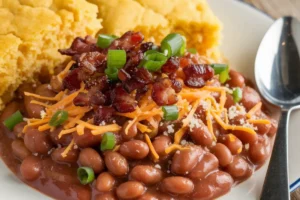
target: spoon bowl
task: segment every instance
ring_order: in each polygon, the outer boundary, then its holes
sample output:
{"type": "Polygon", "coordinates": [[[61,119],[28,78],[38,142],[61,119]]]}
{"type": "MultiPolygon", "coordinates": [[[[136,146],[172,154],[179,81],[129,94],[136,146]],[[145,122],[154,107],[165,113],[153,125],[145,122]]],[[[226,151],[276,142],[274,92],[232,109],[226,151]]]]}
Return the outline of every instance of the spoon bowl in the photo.
{"type": "Polygon", "coordinates": [[[277,20],[270,28],[264,37],[260,45],[255,62],[255,77],[258,88],[264,98],[271,103],[280,107],[282,115],[278,125],[278,129],[269,166],[265,180],[261,197],[264,200],[289,200],[290,198],[289,190],[288,171],[288,124],[290,112],[295,109],[300,108],[300,23],[297,19],[290,17],[284,17],[277,20]]]}

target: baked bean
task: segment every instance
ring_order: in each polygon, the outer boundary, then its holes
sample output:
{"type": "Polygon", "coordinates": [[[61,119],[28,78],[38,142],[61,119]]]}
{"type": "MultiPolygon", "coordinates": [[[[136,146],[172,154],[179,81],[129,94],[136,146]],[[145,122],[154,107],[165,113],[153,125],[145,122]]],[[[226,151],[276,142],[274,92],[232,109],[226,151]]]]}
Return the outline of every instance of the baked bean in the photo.
{"type": "Polygon", "coordinates": [[[140,182],[134,181],[129,181],[124,183],[123,183],[116,189],[116,193],[119,198],[124,199],[130,199],[137,198],[141,196],[145,193],[146,189],[140,182]]]}
{"type": "Polygon", "coordinates": [[[96,196],[95,200],[117,200],[117,199],[113,193],[106,193],[104,194],[100,194],[96,196]]]}
{"type": "Polygon", "coordinates": [[[75,144],[82,148],[91,147],[98,145],[101,143],[102,135],[94,135],[92,134],[90,129],[85,129],[83,135],[78,135],[77,132],[75,132],[73,133],[73,137],[75,144]]]}
{"type": "Polygon", "coordinates": [[[70,187],[69,191],[72,191],[72,193],[75,193],[76,199],[77,200],[88,200],[92,199],[91,189],[87,187],[83,187],[78,185],[76,185],[75,184],[70,187]]]}
{"type": "Polygon", "coordinates": [[[108,192],[112,190],[114,186],[115,182],[115,178],[110,174],[108,172],[104,172],[102,173],[97,177],[96,184],[96,189],[101,192],[108,192]]]}
{"type": "Polygon", "coordinates": [[[218,159],[219,161],[220,166],[224,167],[231,163],[233,158],[233,157],[230,151],[225,145],[221,143],[217,143],[212,149],[213,152],[218,159]]]}
{"type": "Polygon", "coordinates": [[[200,120],[198,120],[198,124],[200,125],[193,127],[190,131],[189,129],[189,134],[194,142],[195,144],[205,146],[211,146],[213,142],[213,138],[211,133],[209,131],[206,125],[200,120]]]}
{"type": "Polygon", "coordinates": [[[16,139],[18,140],[14,140],[11,145],[13,154],[18,158],[18,159],[23,160],[27,157],[31,155],[31,153],[26,147],[23,141],[24,140],[22,140],[16,139]]]}
{"type": "Polygon", "coordinates": [[[245,85],[245,79],[242,74],[234,70],[230,70],[229,73],[230,78],[227,82],[231,88],[236,87],[238,87],[243,88],[245,85]]]}
{"type": "Polygon", "coordinates": [[[275,135],[277,131],[278,125],[278,124],[277,120],[273,119],[271,119],[271,126],[269,132],[268,131],[268,136],[271,137],[275,135]]]}
{"type": "Polygon", "coordinates": [[[37,179],[40,176],[42,168],[41,164],[40,159],[34,156],[27,156],[23,161],[20,167],[20,171],[23,178],[28,181],[32,181],[37,179]]]}
{"type": "Polygon", "coordinates": [[[122,176],[127,174],[129,169],[128,163],[125,157],[124,157],[120,154],[116,152],[106,152],[105,155],[105,162],[106,166],[111,173],[117,176],[122,176]]]}
{"type": "Polygon", "coordinates": [[[226,167],[226,171],[234,178],[239,180],[244,179],[252,175],[252,169],[249,163],[243,158],[239,156],[234,156],[233,161],[226,167]]]}
{"type": "Polygon", "coordinates": [[[248,154],[251,161],[256,164],[260,164],[264,163],[269,156],[271,152],[271,145],[269,140],[266,136],[266,138],[260,137],[257,142],[249,145],[249,149],[248,154]]]}
{"type": "Polygon", "coordinates": [[[226,145],[229,150],[230,150],[233,155],[239,154],[242,150],[243,144],[235,135],[231,134],[227,134],[225,135],[221,135],[223,136],[219,137],[219,141],[225,145],[226,145]]]}
{"type": "Polygon", "coordinates": [[[159,156],[163,156],[167,154],[165,154],[165,149],[170,146],[172,142],[170,137],[169,136],[161,135],[159,136],[154,138],[153,144],[152,142],[154,148],[159,156]]]}
{"type": "Polygon", "coordinates": [[[117,200],[117,199],[113,193],[106,193],[104,194],[98,194],[95,199],[96,200],[117,200]]]}
{"type": "Polygon", "coordinates": [[[40,105],[31,103],[32,100],[35,100],[35,98],[29,96],[25,96],[24,99],[25,108],[27,115],[31,118],[41,118],[41,111],[44,111],[45,109],[45,107],[40,105]]]}
{"type": "Polygon", "coordinates": [[[144,142],[140,140],[130,140],[132,141],[124,142],[124,143],[120,145],[120,150],[119,150],[122,155],[128,158],[135,159],[141,159],[145,158],[148,154],[149,153],[149,149],[148,145],[144,142]]]}
{"type": "Polygon", "coordinates": [[[172,176],[164,179],[161,184],[161,190],[165,192],[170,193],[177,195],[184,195],[192,193],[194,189],[194,185],[192,181],[189,179],[184,177],[178,176],[172,176]]]}
{"type": "Polygon", "coordinates": [[[25,122],[21,122],[17,124],[16,124],[13,129],[14,134],[18,137],[18,136],[22,136],[22,134],[21,134],[23,130],[23,128],[28,124],[25,122]]]}
{"type": "Polygon", "coordinates": [[[34,89],[36,86],[35,84],[31,83],[24,83],[22,84],[21,84],[17,90],[17,96],[20,98],[24,98],[25,96],[24,92],[28,92],[33,93],[34,91],[34,89]],[[35,86],[34,88],[33,86],[34,86],[35,86]]]}
{"type": "Polygon", "coordinates": [[[126,135],[125,130],[130,122],[128,120],[122,127],[121,131],[120,132],[121,134],[123,139],[125,140],[129,140],[135,137],[137,134],[138,133],[137,126],[138,125],[134,124],[128,129],[128,131],[126,135]]]}
{"type": "Polygon", "coordinates": [[[170,129],[173,129],[174,131],[173,133],[177,132],[182,126],[182,122],[178,120],[175,120],[171,121],[163,121],[159,123],[159,125],[158,130],[159,134],[164,135],[162,134],[170,132],[170,129]]]}
{"type": "Polygon", "coordinates": [[[230,124],[235,125],[242,125],[246,123],[247,119],[245,115],[241,114],[238,114],[232,118],[229,119],[230,124]]]}
{"type": "Polygon", "coordinates": [[[228,109],[233,106],[235,105],[235,103],[232,95],[227,93],[226,94],[226,99],[224,107],[227,109],[228,109]]]}
{"type": "Polygon", "coordinates": [[[53,160],[57,162],[68,163],[76,163],[79,155],[79,150],[77,149],[73,149],[72,147],[71,151],[70,149],[66,155],[66,157],[63,157],[62,154],[66,149],[66,147],[62,147],[64,148],[58,148],[54,150],[51,154],[52,161],[53,160]]]}
{"type": "Polygon", "coordinates": [[[39,86],[38,86],[35,91],[36,94],[43,96],[49,97],[53,97],[57,94],[56,93],[52,91],[51,86],[48,84],[43,84],[39,86]]]}
{"type": "Polygon", "coordinates": [[[13,114],[20,109],[20,107],[19,103],[18,103],[15,101],[12,102],[7,105],[6,106],[2,113],[0,117],[0,122],[4,121],[5,120],[13,114]]]}
{"type": "Polygon", "coordinates": [[[206,110],[205,110],[203,105],[201,103],[197,108],[195,112],[195,113],[199,119],[203,120],[201,121],[206,121],[206,110]]]}
{"type": "Polygon", "coordinates": [[[132,169],[130,173],[130,177],[131,179],[139,181],[147,185],[150,185],[158,183],[162,178],[162,172],[161,170],[149,165],[137,165],[132,169]]]}
{"type": "Polygon", "coordinates": [[[218,169],[219,165],[219,162],[215,155],[214,155],[211,153],[208,152],[204,154],[202,158],[197,164],[193,170],[188,174],[189,177],[193,179],[199,179],[197,180],[203,179],[207,176],[206,175],[213,171],[218,169]]]}
{"type": "Polygon", "coordinates": [[[104,170],[104,166],[105,168],[103,160],[100,155],[97,151],[91,148],[86,148],[82,150],[79,155],[78,161],[81,166],[84,166],[92,168],[95,173],[97,174],[104,170]]]}
{"type": "Polygon", "coordinates": [[[26,147],[33,153],[47,154],[49,150],[53,147],[53,145],[46,132],[41,132],[37,130],[39,129],[29,128],[25,131],[24,138],[24,142],[26,147]]]}
{"type": "Polygon", "coordinates": [[[198,162],[201,158],[203,154],[203,151],[201,147],[199,146],[190,146],[189,149],[181,150],[176,151],[176,152],[173,157],[171,167],[171,171],[176,174],[182,175],[186,175],[187,174],[196,166],[198,162]]]}
{"type": "Polygon", "coordinates": [[[63,90],[63,86],[62,81],[59,80],[57,76],[52,76],[50,81],[50,85],[53,91],[58,92],[62,91],[63,90]]]}
{"type": "Polygon", "coordinates": [[[243,88],[241,103],[243,104],[247,111],[248,111],[252,108],[258,103],[262,100],[261,99],[259,95],[253,88],[247,86],[243,88]]]}
{"type": "Polygon", "coordinates": [[[233,132],[232,130],[232,134],[233,134],[238,138],[245,144],[250,143],[248,144],[254,143],[256,142],[258,138],[257,134],[253,134],[243,131],[238,130],[234,130],[233,132]]]}
{"type": "Polygon", "coordinates": [[[206,177],[207,178],[202,181],[198,182],[195,186],[195,189],[193,195],[192,194],[193,199],[214,199],[225,194],[225,193],[229,192],[234,182],[232,178],[228,173],[222,171],[218,171],[213,173],[212,173],[206,177]]]}
{"type": "Polygon", "coordinates": [[[55,144],[59,145],[66,146],[70,143],[73,138],[72,134],[70,134],[62,135],[59,139],[59,133],[64,129],[62,128],[64,127],[60,126],[58,127],[49,134],[51,141],[55,144]]]}
{"type": "Polygon", "coordinates": [[[138,200],[159,200],[156,194],[148,192],[145,193],[145,194],[141,196],[138,200]]]}

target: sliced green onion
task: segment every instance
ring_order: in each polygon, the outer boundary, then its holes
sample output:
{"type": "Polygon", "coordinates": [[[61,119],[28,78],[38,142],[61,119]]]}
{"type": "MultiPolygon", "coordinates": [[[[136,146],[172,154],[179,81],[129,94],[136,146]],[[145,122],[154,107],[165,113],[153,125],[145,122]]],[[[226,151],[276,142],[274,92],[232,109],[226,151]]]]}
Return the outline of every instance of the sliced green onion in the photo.
{"type": "Polygon", "coordinates": [[[103,49],[108,48],[111,44],[117,37],[115,36],[103,34],[100,34],[98,35],[97,46],[103,49]]]}
{"type": "Polygon", "coordinates": [[[9,130],[13,130],[14,126],[19,123],[23,121],[23,117],[20,111],[19,110],[17,111],[4,121],[3,123],[9,130]]]}
{"type": "Polygon", "coordinates": [[[183,40],[183,44],[180,49],[179,55],[177,56],[183,56],[186,50],[187,43],[186,45],[187,41],[185,36],[182,36],[183,40]]]}
{"type": "Polygon", "coordinates": [[[116,143],[116,139],[114,134],[110,132],[106,132],[103,136],[102,138],[101,145],[101,151],[110,150],[114,148],[116,143]]]}
{"type": "Polygon", "coordinates": [[[211,64],[211,66],[214,70],[215,74],[219,74],[229,68],[230,67],[226,64],[211,64]]]}
{"type": "Polygon", "coordinates": [[[77,170],[77,174],[79,181],[80,179],[81,184],[85,185],[90,183],[94,181],[95,177],[95,175],[93,169],[89,167],[79,167],[77,170]]]}
{"type": "Polygon", "coordinates": [[[192,54],[197,54],[197,50],[194,48],[190,48],[186,50],[188,51],[188,52],[192,54]]]}
{"type": "Polygon", "coordinates": [[[143,67],[152,72],[158,71],[166,62],[168,58],[165,55],[154,50],[148,50],[144,55],[144,59],[140,64],[140,65],[138,66],[143,67]]]}
{"type": "Polygon", "coordinates": [[[176,106],[164,106],[163,105],[162,110],[164,114],[163,116],[164,120],[165,120],[169,121],[178,119],[179,114],[178,107],[176,106]]]}
{"type": "Polygon", "coordinates": [[[161,51],[168,57],[174,56],[176,55],[180,55],[182,52],[184,48],[184,43],[185,43],[183,38],[180,34],[174,33],[172,33],[165,37],[161,43],[161,51]]]}
{"type": "Polygon", "coordinates": [[[108,50],[107,61],[107,67],[110,68],[115,68],[120,69],[125,65],[126,61],[126,54],[125,50],[108,50]]]}
{"type": "Polygon", "coordinates": [[[118,69],[113,67],[114,68],[109,68],[105,69],[105,73],[109,79],[113,81],[118,80],[118,69]]]}
{"type": "Polygon", "coordinates": [[[55,127],[60,125],[64,123],[68,118],[68,112],[63,110],[60,110],[56,112],[52,117],[49,122],[49,125],[55,127]]]}
{"type": "Polygon", "coordinates": [[[238,87],[233,90],[233,94],[232,94],[234,102],[237,103],[241,101],[242,97],[242,92],[241,88],[238,87]]]}
{"type": "Polygon", "coordinates": [[[230,80],[229,72],[229,68],[225,69],[227,70],[222,71],[219,75],[219,81],[223,84],[228,80],[230,80]]]}

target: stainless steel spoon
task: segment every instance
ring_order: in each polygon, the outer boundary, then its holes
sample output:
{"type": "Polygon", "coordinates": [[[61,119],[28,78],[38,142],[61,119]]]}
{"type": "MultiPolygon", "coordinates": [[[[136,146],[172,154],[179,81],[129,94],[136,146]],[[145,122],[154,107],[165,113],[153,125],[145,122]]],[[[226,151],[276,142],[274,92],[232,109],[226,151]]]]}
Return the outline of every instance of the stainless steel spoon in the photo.
{"type": "Polygon", "coordinates": [[[261,200],[290,200],[288,174],[288,126],[289,116],[292,110],[300,108],[300,22],[291,17],[284,17],[279,19],[273,24],[264,37],[260,45],[255,62],[255,78],[259,90],[265,99],[271,103],[280,107],[282,114],[280,120],[271,158],[264,184],[261,196],[261,200]]]}

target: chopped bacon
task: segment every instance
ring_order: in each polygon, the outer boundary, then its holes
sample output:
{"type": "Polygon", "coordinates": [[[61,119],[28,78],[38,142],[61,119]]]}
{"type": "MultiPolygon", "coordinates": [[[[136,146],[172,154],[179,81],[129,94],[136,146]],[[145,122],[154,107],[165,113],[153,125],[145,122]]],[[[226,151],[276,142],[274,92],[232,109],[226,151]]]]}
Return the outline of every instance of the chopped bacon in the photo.
{"type": "Polygon", "coordinates": [[[205,64],[193,64],[186,66],[183,70],[183,71],[185,75],[186,76],[184,81],[187,86],[196,88],[200,88],[204,86],[206,81],[210,80],[214,75],[214,71],[209,65],[205,64]]]}
{"type": "Polygon", "coordinates": [[[113,90],[111,93],[111,96],[112,104],[118,112],[125,113],[134,111],[137,105],[137,103],[133,97],[128,93],[125,90],[122,86],[123,85],[117,85],[113,90]]]}
{"type": "Polygon", "coordinates": [[[164,78],[157,81],[153,84],[152,97],[152,98],[157,104],[161,106],[166,105],[171,105],[175,104],[178,100],[175,90],[172,87],[172,82],[171,80],[167,78],[164,78]]]}

